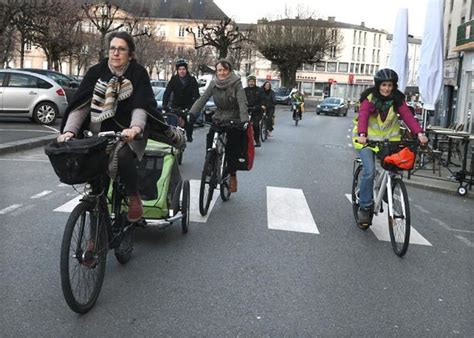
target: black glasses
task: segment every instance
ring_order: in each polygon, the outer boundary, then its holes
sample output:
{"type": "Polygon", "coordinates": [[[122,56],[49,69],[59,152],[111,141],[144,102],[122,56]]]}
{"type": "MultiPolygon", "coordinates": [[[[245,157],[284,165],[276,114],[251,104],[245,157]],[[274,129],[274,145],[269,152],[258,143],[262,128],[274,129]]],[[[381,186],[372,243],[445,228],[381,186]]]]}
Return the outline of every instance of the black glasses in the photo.
{"type": "Polygon", "coordinates": [[[110,46],[109,48],[109,52],[113,54],[115,54],[117,51],[119,54],[123,54],[128,52],[129,50],[128,48],[120,47],[110,46]]]}

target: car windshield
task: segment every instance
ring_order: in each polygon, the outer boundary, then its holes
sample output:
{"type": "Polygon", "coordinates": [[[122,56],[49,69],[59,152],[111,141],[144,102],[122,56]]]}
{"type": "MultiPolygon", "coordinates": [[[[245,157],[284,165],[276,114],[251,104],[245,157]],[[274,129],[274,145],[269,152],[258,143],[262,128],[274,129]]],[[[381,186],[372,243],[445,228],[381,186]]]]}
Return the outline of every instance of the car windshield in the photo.
{"type": "Polygon", "coordinates": [[[278,95],[288,95],[290,91],[290,88],[282,87],[275,89],[275,94],[278,95]]]}
{"type": "Polygon", "coordinates": [[[335,98],[327,98],[322,101],[322,104],[339,104],[341,103],[341,99],[335,98]]]}

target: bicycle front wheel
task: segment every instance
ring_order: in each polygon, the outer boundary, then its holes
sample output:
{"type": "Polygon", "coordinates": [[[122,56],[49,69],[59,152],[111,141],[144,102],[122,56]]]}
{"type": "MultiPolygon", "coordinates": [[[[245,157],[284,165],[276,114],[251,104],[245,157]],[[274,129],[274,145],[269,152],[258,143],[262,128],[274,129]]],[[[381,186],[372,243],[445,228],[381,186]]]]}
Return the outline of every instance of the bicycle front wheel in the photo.
{"type": "Polygon", "coordinates": [[[409,202],[406,188],[404,182],[399,178],[394,178],[392,181],[392,205],[393,215],[388,214],[389,229],[392,247],[396,255],[401,257],[405,255],[408,249],[409,244],[411,224],[410,221],[410,215],[409,202]]]}
{"type": "Polygon", "coordinates": [[[217,183],[216,162],[217,154],[212,151],[207,153],[202,173],[200,185],[199,204],[200,215],[204,216],[207,214],[213,195],[213,193],[217,183]]]}
{"type": "Polygon", "coordinates": [[[61,282],[64,297],[69,307],[74,311],[78,313],[86,313],[93,307],[99,295],[103,282],[105,271],[107,248],[107,234],[106,227],[103,221],[97,217],[94,213],[92,205],[86,202],[82,202],[74,208],[68,219],[63,236],[61,248],[60,266],[61,282]]]}
{"type": "Polygon", "coordinates": [[[260,135],[261,141],[264,142],[266,141],[267,137],[267,119],[265,118],[261,120],[260,135]]]}

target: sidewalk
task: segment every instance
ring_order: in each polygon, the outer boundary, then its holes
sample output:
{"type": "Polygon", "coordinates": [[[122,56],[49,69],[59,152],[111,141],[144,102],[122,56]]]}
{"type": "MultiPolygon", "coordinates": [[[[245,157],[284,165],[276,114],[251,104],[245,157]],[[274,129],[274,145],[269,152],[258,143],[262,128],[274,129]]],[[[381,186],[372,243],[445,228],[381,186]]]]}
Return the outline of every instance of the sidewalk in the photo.
{"type": "MultiPolygon", "coordinates": [[[[435,170],[433,174],[432,165],[428,164],[423,168],[419,169],[412,173],[410,178],[408,179],[407,175],[404,175],[404,181],[407,186],[412,186],[424,189],[452,194],[459,196],[461,198],[469,198],[474,199],[474,186],[472,191],[468,189],[467,195],[462,196],[457,193],[457,190],[460,185],[460,183],[454,179],[454,175],[445,167],[436,165],[435,170]],[[441,168],[441,172],[437,171],[441,168]]],[[[450,166],[451,171],[455,172],[460,170],[460,167],[450,166]]],[[[460,163],[459,159],[452,161],[459,165],[460,163]]],[[[470,169],[468,164],[468,170],[470,169]]]]}
{"type": "Polygon", "coordinates": [[[57,138],[57,134],[47,134],[49,135],[42,136],[21,140],[3,143],[4,144],[0,144],[0,155],[10,153],[26,150],[34,148],[43,146],[51,142],[57,138]]]}

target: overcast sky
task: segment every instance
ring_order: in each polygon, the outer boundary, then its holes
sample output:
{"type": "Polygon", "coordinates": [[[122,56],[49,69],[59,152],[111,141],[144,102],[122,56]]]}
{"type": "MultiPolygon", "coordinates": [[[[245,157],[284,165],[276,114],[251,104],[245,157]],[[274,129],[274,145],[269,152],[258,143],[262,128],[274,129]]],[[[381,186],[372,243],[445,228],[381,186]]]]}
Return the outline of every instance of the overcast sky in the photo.
{"type": "Polygon", "coordinates": [[[360,24],[363,20],[367,27],[387,30],[389,33],[393,33],[394,24],[399,7],[408,8],[409,24],[409,33],[417,37],[421,37],[423,32],[423,27],[425,19],[425,13],[428,0],[334,0],[268,0],[214,0],[215,3],[230,17],[241,23],[254,23],[259,19],[263,17],[274,19],[284,15],[286,7],[292,9],[293,13],[292,18],[296,13],[295,9],[298,5],[302,8],[313,12],[315,16],[325,19],[329,16],[336,16],[336,21],[356,24],[360,24]]]}

